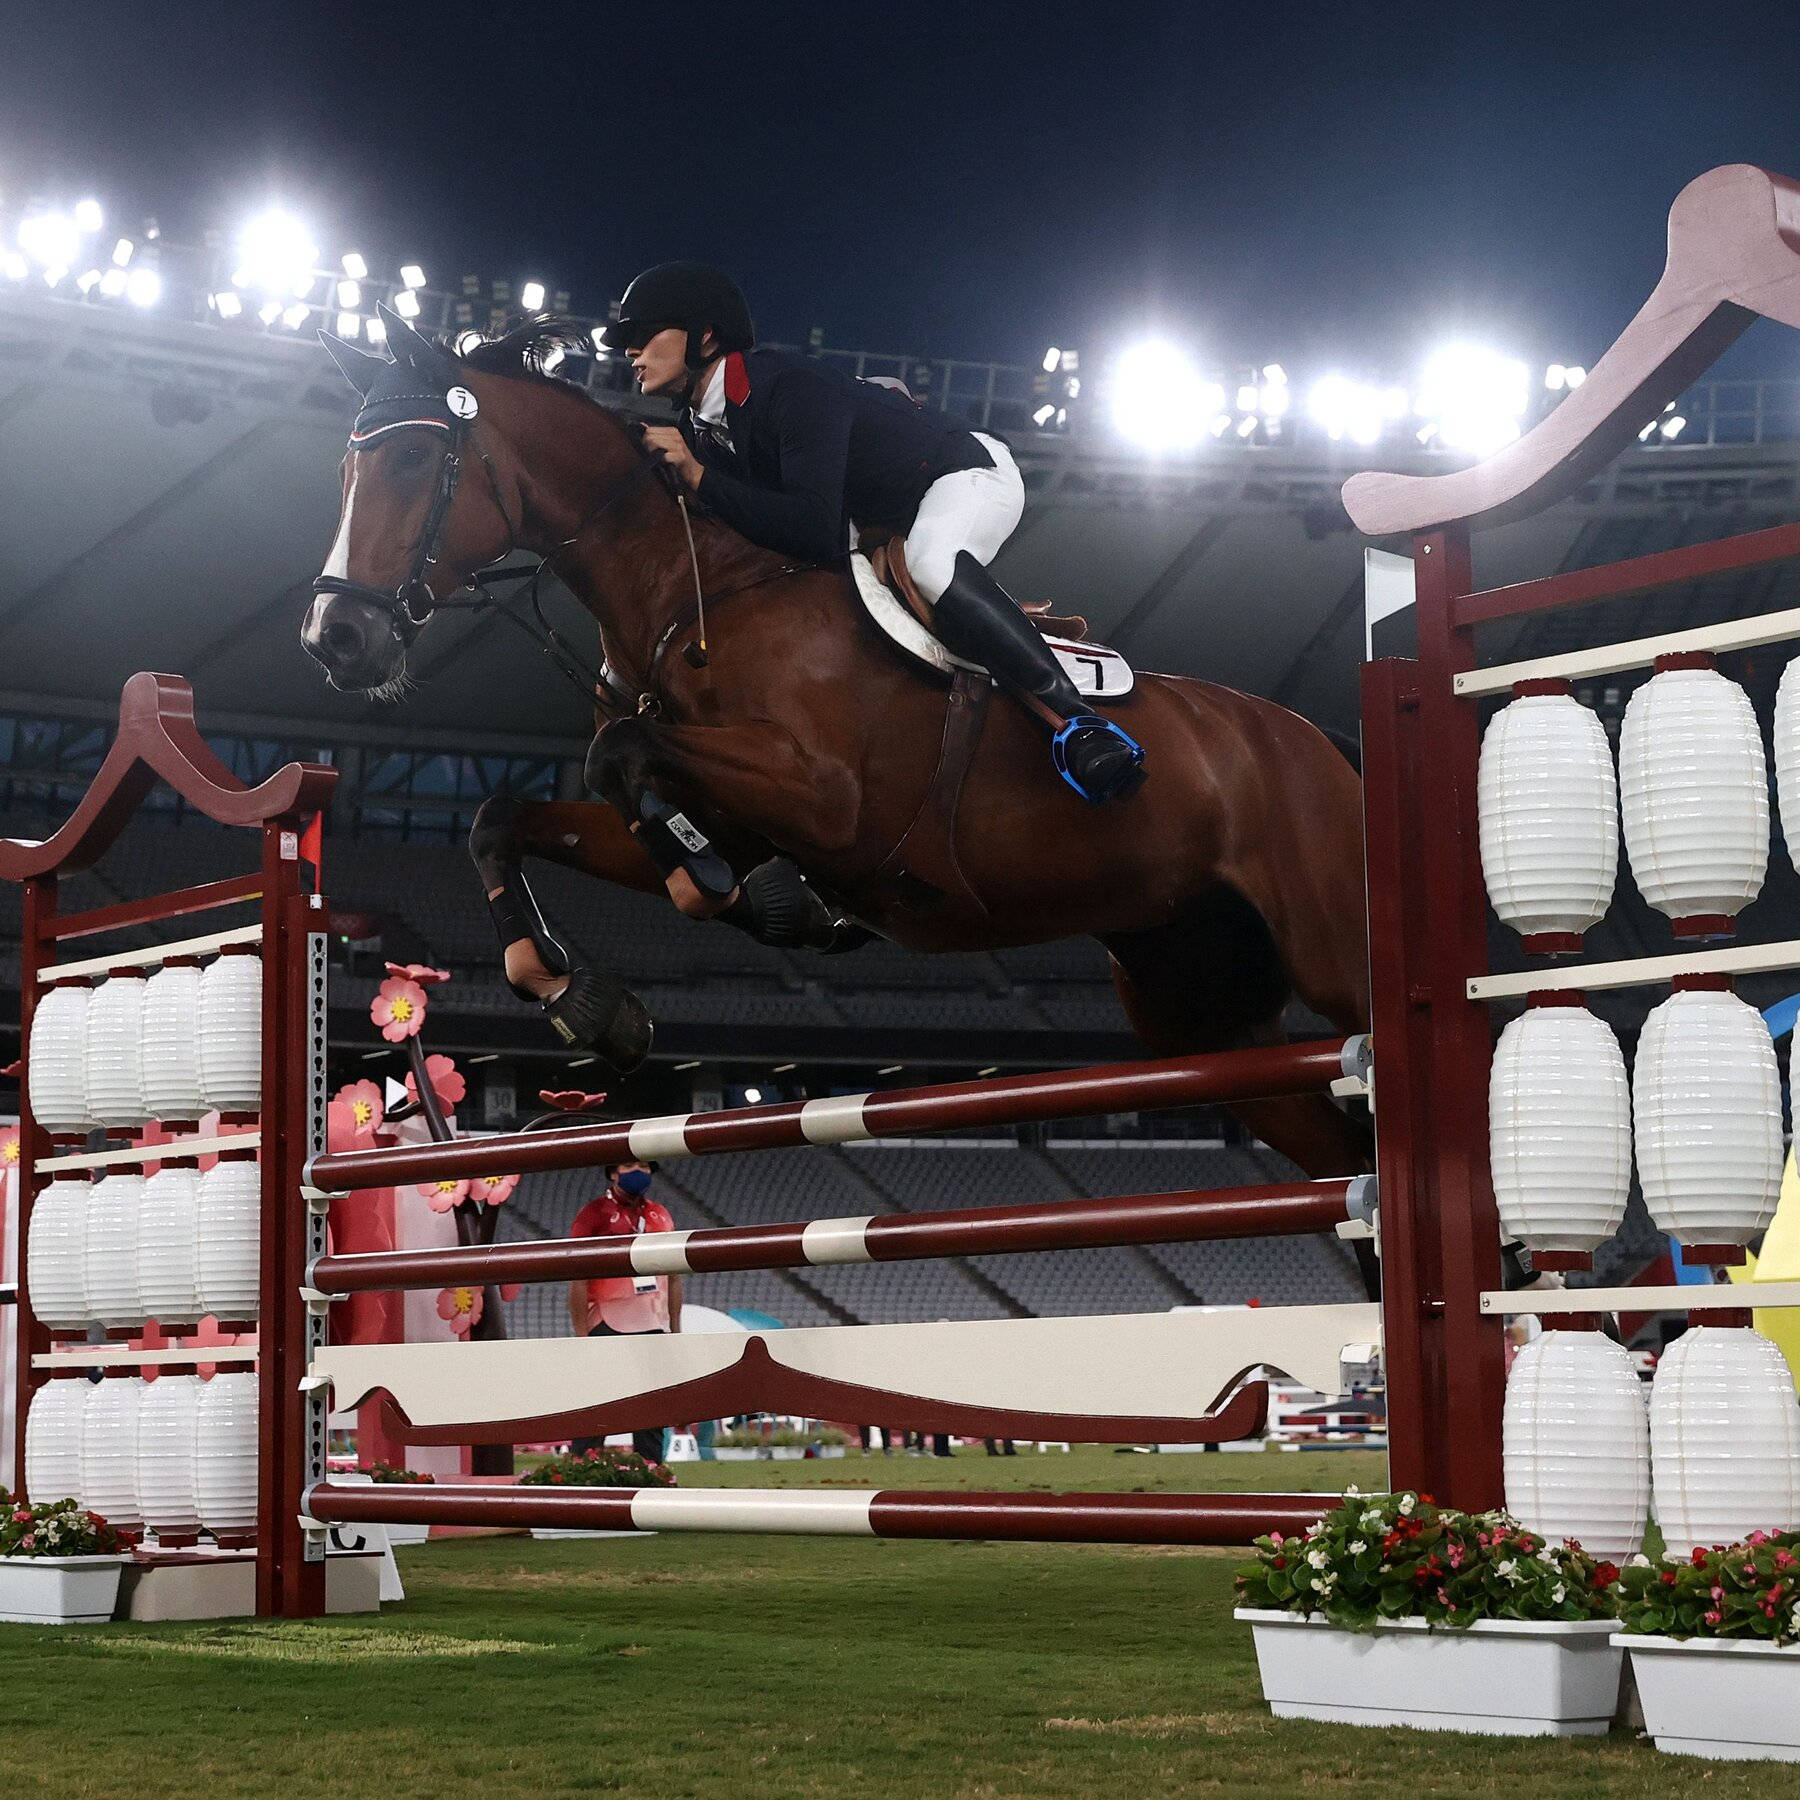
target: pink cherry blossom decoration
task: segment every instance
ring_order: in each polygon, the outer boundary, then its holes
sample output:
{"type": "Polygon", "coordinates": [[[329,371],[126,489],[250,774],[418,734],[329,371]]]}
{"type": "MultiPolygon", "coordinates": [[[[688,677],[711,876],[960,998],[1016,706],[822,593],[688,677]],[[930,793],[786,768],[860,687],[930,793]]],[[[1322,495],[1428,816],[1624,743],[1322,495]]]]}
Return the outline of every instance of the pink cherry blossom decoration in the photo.
{"type": "Polygon", "coordinates": [[[400,977],[394,977],[383,983],[371,1007],[371,1019],[388,1042],[398,1043],[419,1033],[424,1021],[427,1004],[423,989],[416,982],[400,977]]]}

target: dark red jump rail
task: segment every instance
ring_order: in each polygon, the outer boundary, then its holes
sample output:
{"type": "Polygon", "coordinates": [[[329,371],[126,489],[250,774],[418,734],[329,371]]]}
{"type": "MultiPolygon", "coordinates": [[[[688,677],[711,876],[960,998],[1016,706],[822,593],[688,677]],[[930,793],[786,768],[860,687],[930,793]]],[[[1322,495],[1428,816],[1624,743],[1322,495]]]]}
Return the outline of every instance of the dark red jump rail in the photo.
{"type": "Polygon", "coordinates": [[[790,1222],[629,1237],[563,1239],[529,1243],[324,1256],[314,1263],[309,1285],[328,1295],[401,1288],[426,1289],[462,1282],[554,1282],[622,1277],[644,1272],[644,1250],[668,1246],[683,1274],[928,1259],[949,1256],[1309,1234],[1330,1231],[1351,1217],[1348,1179],[1326,1181],[1075,1200],[1045,1204],[877,1215],[861,1231],[819,1241],[819,1224],[853,1226],[857,1221],[790,1222]]]}
{"type": "Polygon", "coordinates": [[[659,1157],[851,1142],[983,1126],[1046,1122],[1063,1117],[1286,1097],[1326,1091],[1334,1080],[1365,1068],[1367,1039],[1358,1037],[1154,1061],[1135,1062],[635,1121],[322,1155],[308,1165],[307,1182],[321,1193],[345,1193],[360,1188],[597,1166],[632,1156],[659,1157]]]}
{"type": "Polygon", "coordinates": [[[801,1532],[821,1527],[794,1522],[797,1514],[816,1512],[832,1534],[890,1538],[1035,1542],[1093,1542],[1241,1546],[1270,1531],[1303,1532],[1338,1496],[1314,1494],[1030,1493],[880,1490],[862,1497],[829,1490],[608,1490],[461,1484],[325,1484],[312,1488],[305,1501],[306,1515],[323,1524],[396,1524],[613,1530],[627,1529],[801,1532]],[[866,1519],[843,1519],[861,1497],[868,1500],[866,1519]]]}

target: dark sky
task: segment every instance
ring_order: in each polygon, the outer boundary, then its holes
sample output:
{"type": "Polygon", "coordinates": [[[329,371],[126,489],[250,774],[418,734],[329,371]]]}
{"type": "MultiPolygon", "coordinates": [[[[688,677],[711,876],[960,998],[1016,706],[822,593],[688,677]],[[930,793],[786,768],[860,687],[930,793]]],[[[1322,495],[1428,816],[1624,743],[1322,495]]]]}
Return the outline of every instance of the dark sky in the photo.
{"type": "MultiPolygon", "coordinates": [[[[553,7],[351,4],[0,0],[0,207],[39,191],[155,211],[173,236],[228,223],[277,196],[308,216],[328,253],[356,244],[381,263],[419,257],[438,283],[466,271],[545,277],[597,312],[639,266],[674,255],[713,258],[738,272],[766,335],[791,339],[818,323],[835,344],[1025,360],[1051,342],[1099,347],[1159,322],[1230,364],[1279,356],[1301,369],[1404,374],[1446,330],[1471,331],[1529,356],[1593,360],[1656,279],[1666,207],[1686,179],[1717,163],[1744,159],[1800,175],[1800,55],[1789,5],[1417,6],[1046,4],[681,4],[553,7]]],[[[1766,373],[1800,371],[1800,357],[1775,336],[1755,346],[1766,373]]]]}

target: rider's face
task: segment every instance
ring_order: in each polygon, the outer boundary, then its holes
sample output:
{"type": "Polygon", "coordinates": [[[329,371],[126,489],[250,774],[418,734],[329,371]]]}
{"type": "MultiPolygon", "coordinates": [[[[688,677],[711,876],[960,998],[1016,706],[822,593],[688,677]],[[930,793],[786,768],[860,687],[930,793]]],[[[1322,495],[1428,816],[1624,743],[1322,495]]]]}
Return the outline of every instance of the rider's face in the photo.
{"type": "Polygon", "coordinates": [[[661,330],[640,346],[631,349],[629,353],[641,391],[649,395],[679,391],[687,379],[688,371],[686,366],[687,332],[682,326],[670,326],[661,330]]]}

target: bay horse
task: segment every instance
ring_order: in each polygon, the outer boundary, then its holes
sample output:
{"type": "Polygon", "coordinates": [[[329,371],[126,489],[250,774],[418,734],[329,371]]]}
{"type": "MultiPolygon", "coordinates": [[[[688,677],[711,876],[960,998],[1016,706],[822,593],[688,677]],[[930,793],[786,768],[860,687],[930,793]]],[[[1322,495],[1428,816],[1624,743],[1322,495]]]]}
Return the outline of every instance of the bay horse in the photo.
{"type": "MultiPolygon", "coordinates": [[[[686,521],[673,486],[655,477],[631,423],[541,367],[562,326],[542,320],[457,353],[388,316],[388,362],[337,344],[332,353],[363,393],[387,370],[385,390],[436,413],[411,430],[405,407],[344,459],[339,533],[301,636],[337,686],[395,697],[404,691],[407,649],[434,609],[515,549],[543,558],[596,620],[605,662],[624,698],[600,696],[598,740],[716,840],[739,872],[779,853],[859,925],[915,951],[991,950],[1090,934],[1109,951],[1116,987],[1135,1032],[1156,1055],[1212,1052],[1277,1041],[1292,994],[1347,1034],[1369,1026],[1359,777],[1315,727],[1275,703],[1191,678],[1144,673],[1113,712],[1148,751],[1148,781],[1129,801],[1091,808],[1052,770],[1039,724],[1002,698],[978,718],[959,791],[946,792],[939,773],[969,694],[894,649],[864,612],[844,565],[797,568],[700,512],[686,521]],[[695,585],[707,598],[705,655],[696,654],[695,585]]],[[[478,859],[491,881],[533,854],[635,890],[661,892],[666,883],[614,805],[511,801],[478,859]]],[[[1366,1131],[1323,1096],[1249,1103],[1234,1110],[1249,1129],[1317,1179],[1371,1167],[1366,1131]]],[[[508,977],[545,994],[552,975],[528,941],[507,948],[508,977]]]]}

